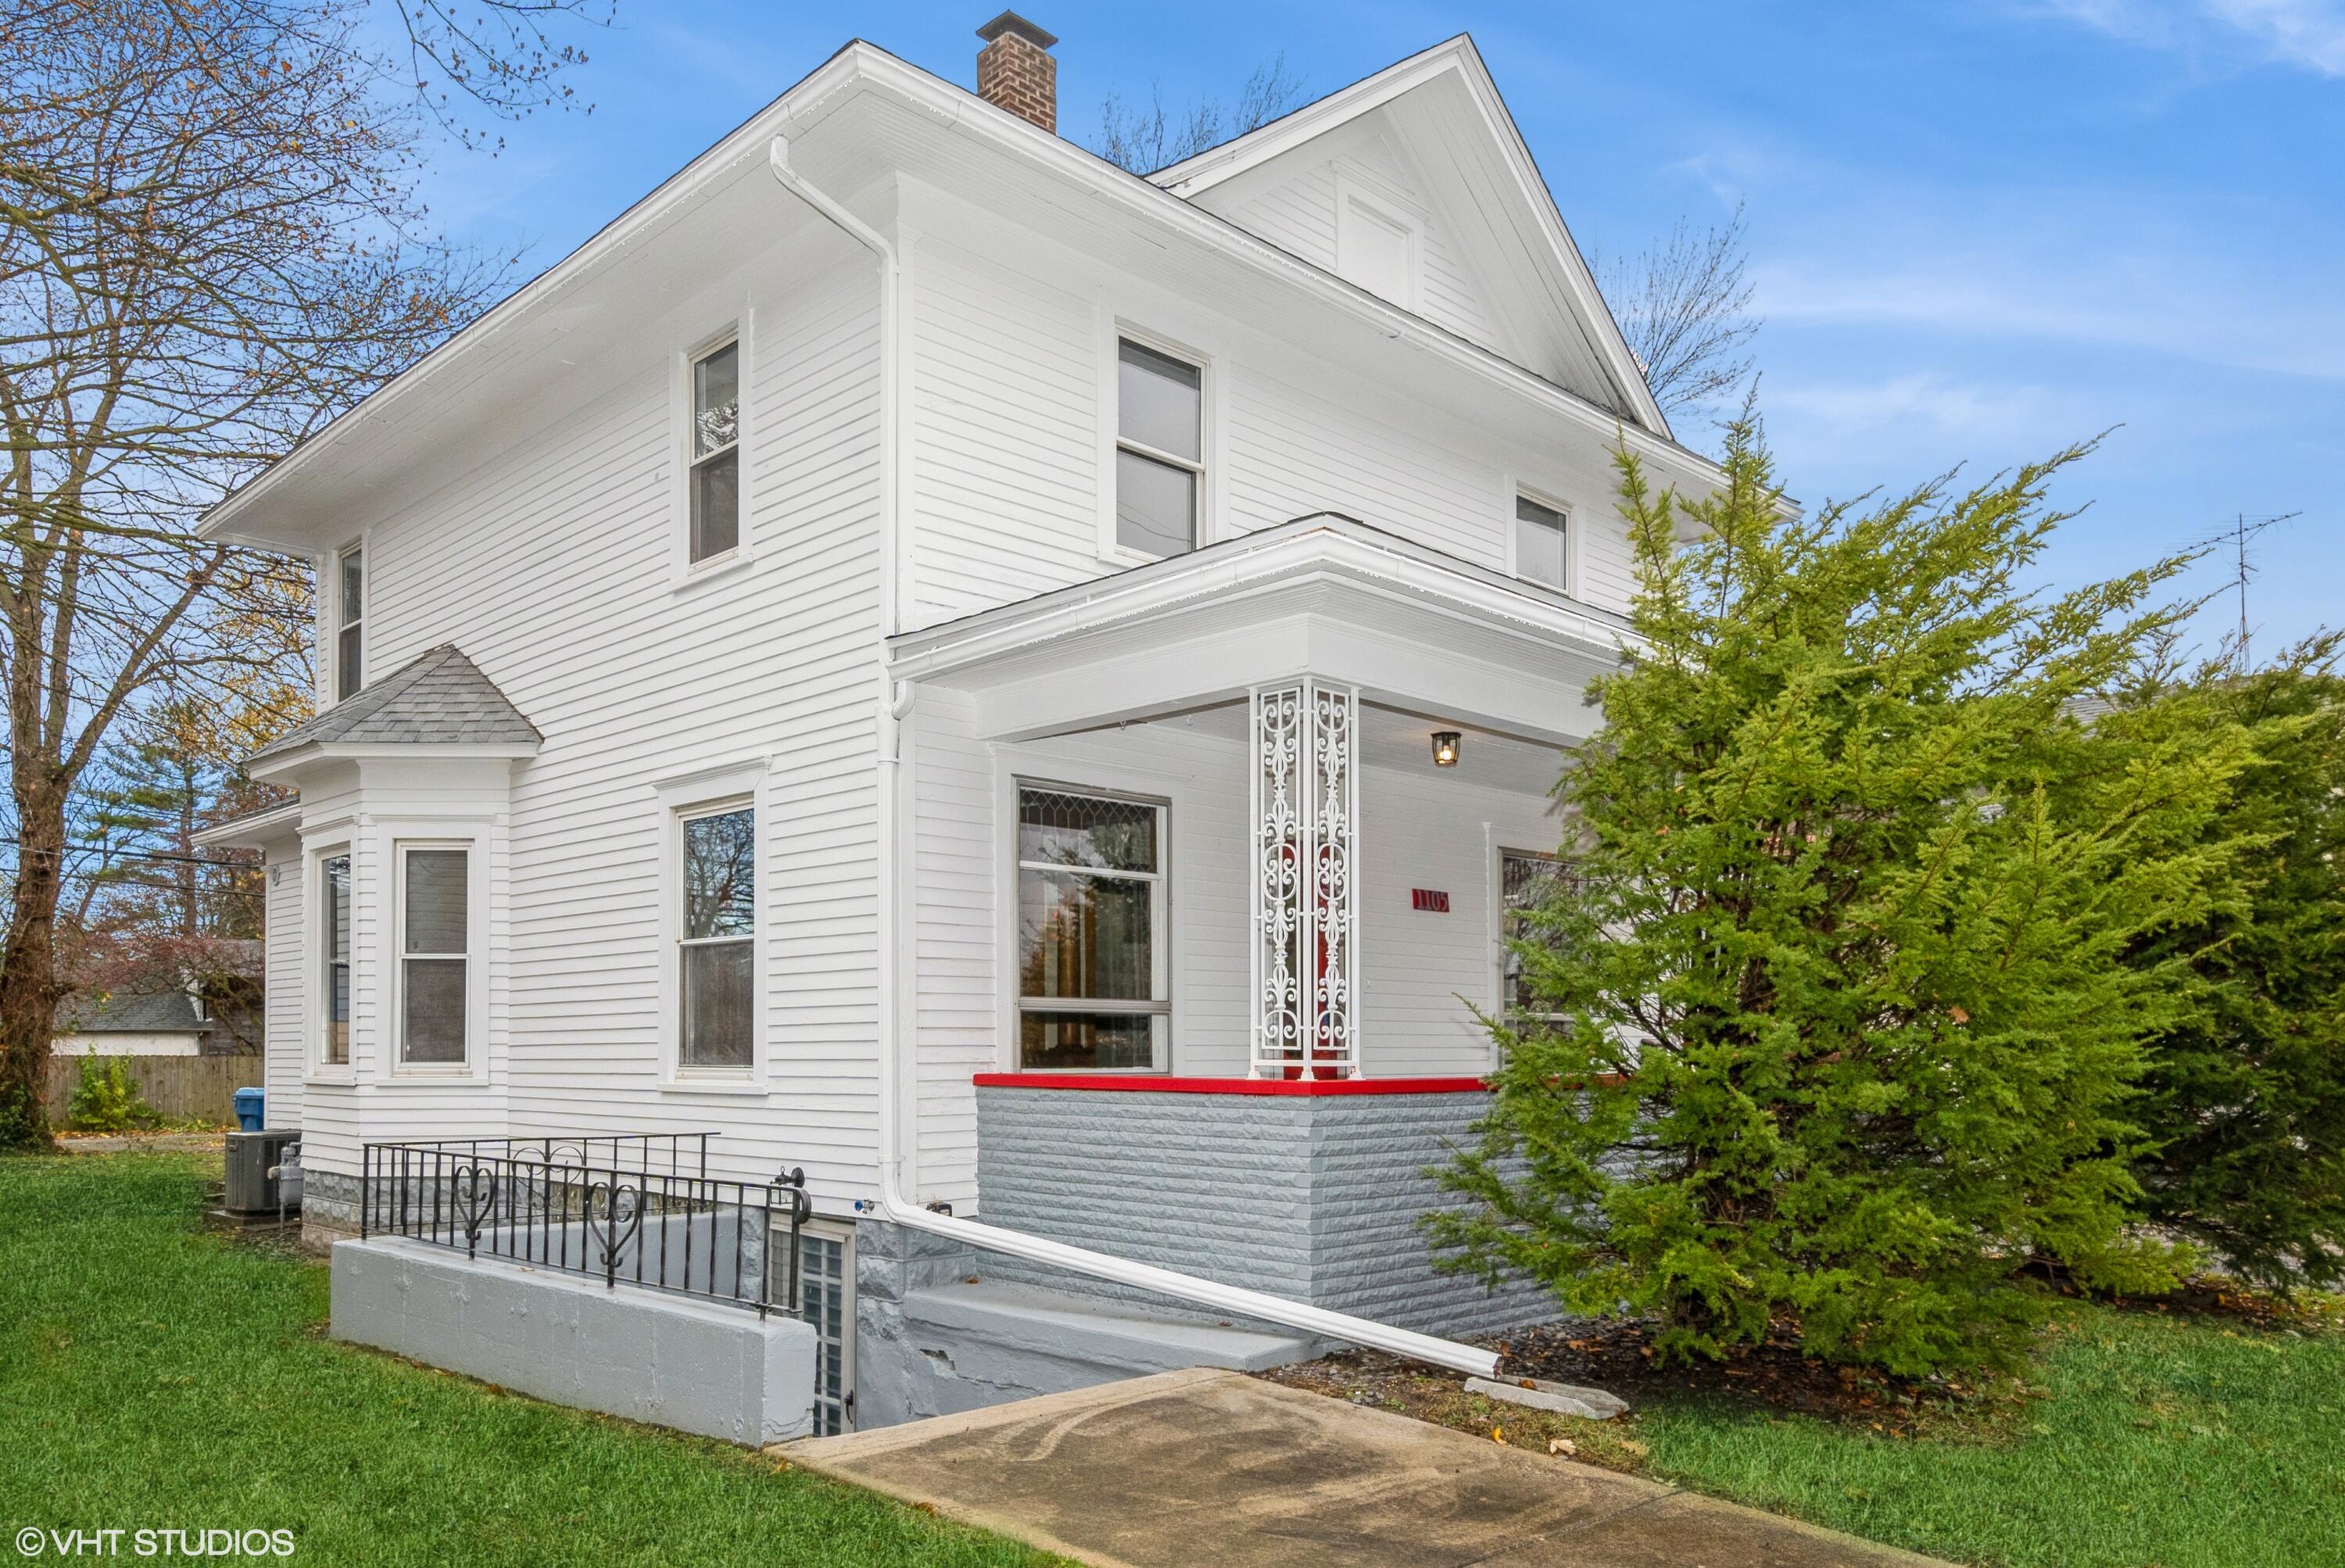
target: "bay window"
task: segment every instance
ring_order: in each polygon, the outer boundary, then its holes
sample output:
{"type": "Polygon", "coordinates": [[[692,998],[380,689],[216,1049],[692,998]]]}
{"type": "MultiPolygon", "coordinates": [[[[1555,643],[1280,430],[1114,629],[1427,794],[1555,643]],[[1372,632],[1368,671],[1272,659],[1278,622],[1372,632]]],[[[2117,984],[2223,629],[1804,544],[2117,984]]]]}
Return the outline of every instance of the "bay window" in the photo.
{"type": "Polygon", "coordinates": [[[1026,1069],[1160,1070],[1165,1065],[1169,1021],[1165,860],[1166,809],[1161,803],[1052,786],[1020,787],[1017,860],[1018,1022],[1020,1064],[1026,1069]]]}
{"type": "Polygon", "coordinates": [[[405,1064],[434,1066],[462,1065],[467,1060],[470,961],[470,851],[464,848],[400,846],[399,979],[401,993],[399,1060],[405,1064]]]}

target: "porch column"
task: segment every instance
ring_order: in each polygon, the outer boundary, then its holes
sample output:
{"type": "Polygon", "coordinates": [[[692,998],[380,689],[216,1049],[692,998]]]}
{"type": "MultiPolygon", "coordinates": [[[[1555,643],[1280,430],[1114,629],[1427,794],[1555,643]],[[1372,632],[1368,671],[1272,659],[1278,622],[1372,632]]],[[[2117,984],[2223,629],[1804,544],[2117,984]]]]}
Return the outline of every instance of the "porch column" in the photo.
{"type": "Polygon", "coordinates": [[[1354,688],[1306,679],[1252,692],[1254,873],[1252,962],[1254,1011],[1251,1073],[1255,1077],[1325,1078],[1358,1073],[1356,996],[1359,949],[1355,860],[1357,830],[1357,694],[1354,688]]]}

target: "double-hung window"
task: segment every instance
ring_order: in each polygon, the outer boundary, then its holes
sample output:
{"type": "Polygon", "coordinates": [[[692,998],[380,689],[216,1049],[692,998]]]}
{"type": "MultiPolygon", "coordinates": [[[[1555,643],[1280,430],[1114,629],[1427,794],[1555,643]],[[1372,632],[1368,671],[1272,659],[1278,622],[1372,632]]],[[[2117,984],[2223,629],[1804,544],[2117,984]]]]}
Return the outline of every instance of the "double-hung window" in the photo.
{"type": "Polygon", "coordinates": [[[322,969],[319,985],[323,1025],[319,1044],[319,1059],[323,1065],[342,1066],[350,1062],[350,857],[346,853],[324,857],[319,861],[322,969]]]}
{"type": "Polygon", "coordinates": [[[401,845],[399,858],[401,884],[400,919],[401,1063],[418,1065],[462,1065],[467,1059],[470,953],[470,852],[467,849],[401,845]]]}
{"type": "Polygon", "coordinates": [[[1116,544],[1124,550],[1162,558],[1195,548],[1203,483],[1202,368],[1127,338],[1119,341],[1116,467],[1116,544]]]}
{"type": "Polygon", "coordinates": [[[364,566],[362,551],[354,547],[340,554],[337,571],[338,585],[335,595],[337,629],[334,657],[334,686],[336,701],[346,699],[356,694],[362,686],[362,620],[364,610],[364,566]]]}
{"type": "Polygon", "coordinates": [[[681,919],[677,929],[680,1009],[678,1065],[684,1069],[746,1069],[754,1065],[755,940],[756,911],[755,887],[755,808],[747,803],[687,811],[681,819],[681,919]]]}
{"type": "Polygon", "coordinates": [[[695,564],[732,553],[739,543],[739,344],[735,341],[707,352],[693,361],[690,372],[691,421],[689,472],[690,561],[695,564]]]}
{"type": "Polygon", "coordinates": [[[1566,889],[1570,879],[1568,866],[1553,855],[1508,850],[1500,851],[1502,929],[1501,1001],[1508,1017],[1526,1022],[1553,1018],[1542,1009],[1518,942],[1553,947],[1557,938],[1533,922],[1529,916],[1566,889]]]}
{"type": "Polygon", "coordinates": [[[1050,786],[1027,785],[1020,788],[1017,889],[1020,1063],[1026,1069],[1160,1070],[1165,1065],[1170,1012],[1165,864],[1166,808],[1160,803],[1050,786]]]}
{"type": "Polygon", "coordinates": [[[1561,591],[1568,591],[1568,533],[1567,514],[1560,509],[1518,494],[1516,504],[1516,574],[1522,578],[1561,591]]]}

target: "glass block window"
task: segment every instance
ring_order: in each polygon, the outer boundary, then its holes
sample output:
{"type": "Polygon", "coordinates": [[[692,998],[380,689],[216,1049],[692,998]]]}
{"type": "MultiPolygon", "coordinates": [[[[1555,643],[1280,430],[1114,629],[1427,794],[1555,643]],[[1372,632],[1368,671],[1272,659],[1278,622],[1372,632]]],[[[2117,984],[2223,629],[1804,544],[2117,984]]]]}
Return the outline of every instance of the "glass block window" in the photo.
{"type": "Polygon", "coordinates": [[[696,563],[732,553],[739,543],[739,357],[737,341],[710,351],[694,362],[691,372],[692,420],[689,482],[691,522],[690,561],[696,563]]]}
{"type": "MultiPolygon", "coordinates": [[[[815,1435],[835,1435],[849,1430],[852,1418],[854,1288],[851,1243],[846,1236],[827,1234],[808,1229],[799,1237],[799,1316],[817,1335],[813,1410],[815,1435]]],[[[787,1281],[775,1281],[772,1288],[787,1289],[787,1281]]],[[[777,1249],[777,1259],[787,1256],[787,1247],[777,1249]]]]}
{"type": "Polygon", "coordinates": [[[462,849],[401,847],[401,1061],[416,1064],[461,1064],[466,1060],[469,952],[469,850],[462,849]]]}
{"type": "Polygon", "coordinates": [[[1202,452],[1202,369],[1142,344],[1126,339],[1119,342],[1116,473],[1117,543],[1122,548],[1159,558],[1184,553],[1196,546],[1198,510],[1204,473],[1202,452]]]}
{"type": "Polygon", "coordinates": [[[320,1060],[326,1065],[343,1065],[350,1062],[350,856],[342,854],[324,858],[320,863],[322,972],[320,978],[320,1000],[324,1026],[320,1044],[320,1060]]]}
{"type": "Polygon", "coordinates": [[[1525,1019],[1552,1016],[1538,1011],[1521,954],[1513,944],[1519,940],[1534,940],[1552,944],[1557,938],[1532,926],[1526,917],[1568,885],[1570,874],[1568,865],[1554,855],[1504,850],[1501,854],[1502,937],[1506,944],[1501,952],[1503,1005],[1510,1015],[1525,1019]]]}
{"type": "Polygon", "coordinates": [[[1164,1064],[1170,1015],[1163,848],[1167,812],[1162,804],[1053,787],[1024,786],[1019,790],[1018,902],[1020,1061],[1026,1069],[1161,1070],[1164,1064]]]}
{"type": "Polygon", "coordinates": [[[756,830],[754,808],[736,806],[689,813],[682,819],[681,894],[683,905],[679,928],[680,1063],[684,1067],[746,1068],[754,1064],[755,873],[756,830]]]}
{"type": "Polygon", "coordinates": [[[1568,588],[1568,518],[1562,511],[1523,495],[1517,498],[1516,542],[1516,570],[1518,577],[1559,590],[1568,588]]]}

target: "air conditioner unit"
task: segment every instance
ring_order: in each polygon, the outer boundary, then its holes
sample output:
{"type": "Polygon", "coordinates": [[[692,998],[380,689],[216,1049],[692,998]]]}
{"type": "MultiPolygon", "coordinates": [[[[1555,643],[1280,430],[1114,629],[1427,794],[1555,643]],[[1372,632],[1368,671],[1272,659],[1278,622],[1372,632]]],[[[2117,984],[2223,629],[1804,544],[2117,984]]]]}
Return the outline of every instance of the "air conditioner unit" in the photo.
{"type": "Polygon", "coordinates": [[[301,1137],[298,1130],[228,1133],[226,1139],[226,1169],[224,1207],[234,1215],[274,1214],[279,1207],[279,1184],[269,1176],[270,1168],[279,1164],[282,1151],[301,1137]]]}

